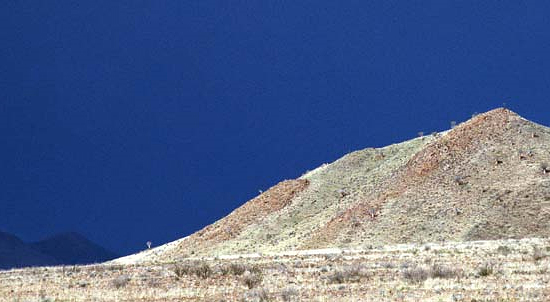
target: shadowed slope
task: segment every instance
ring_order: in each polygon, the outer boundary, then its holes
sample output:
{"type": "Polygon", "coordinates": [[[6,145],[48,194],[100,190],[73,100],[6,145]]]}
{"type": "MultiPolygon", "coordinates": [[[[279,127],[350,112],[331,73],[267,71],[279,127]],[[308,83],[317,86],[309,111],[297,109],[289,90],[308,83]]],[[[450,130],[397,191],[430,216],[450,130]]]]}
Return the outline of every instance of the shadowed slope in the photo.
{"type": "Polygon", "coordinates": [[[104,262],[118,257],[115,253],[111,252],[100,246],[92,242],[78,233],[70,232],[68,233],[63,233],[41,241],[30,244],[30,246],[44,254],[52,256],[61,263],[66,264],[83,264],[104,262]]]}

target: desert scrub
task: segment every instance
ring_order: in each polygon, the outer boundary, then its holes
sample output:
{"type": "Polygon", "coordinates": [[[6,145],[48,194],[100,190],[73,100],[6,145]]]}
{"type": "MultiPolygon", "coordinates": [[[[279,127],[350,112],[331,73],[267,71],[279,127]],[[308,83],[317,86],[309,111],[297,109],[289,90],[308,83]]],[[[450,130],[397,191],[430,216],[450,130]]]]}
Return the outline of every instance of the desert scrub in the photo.
{"type": "Polygon", "coordinates": [[[481,277],[485,277],[493,274],[494,270],[494,264],[490,263],[484,263],[478,270],[478,271],[477,275],[481,277]]]}
{"type": "Polygon", "coordinates": [[[174,264],[173,269],[172,269],[178,279],[181,279],[183,276],[188,275],[189,275],[192,269],[191,265],[187,264],[176,264],[178,263],[174,264]]]}
{"type": "Polygon", "coordinates": [[[218,271],[219,271],[221,275],[226,276],[230,274],[231,272],[230,267],[226,265],[221,265],[218,267],[218,271]]]}
{"type": "Polygon", "coordinates": [[[429,274],[427,269],[420,267],[411,267],[413,268],[408,268],[402,271],[402,275],[405,280],[411,283],[417,283],[415,284],[422,283],[428,279],[429,274]]]}
{"type": "Polygon", "coordinates": [[[118,289],[124,287],[128,284],[131,279],[128,275],[121,275],[112,280],[112,286],[118,289]]]}
{"type": "Polygon", "coordinates": [[[244,294],[241,300],[241,301],[246,302],[252,301],[259,302],[263,302],[272,301],[272,300],[267,290],[263,288],[259,288],[257,289],[253,289],[245,293],[244,294]]]}
{"type": "Polygon", "coordinates": [[[186,275],[194,275],[200,278],[205,279],[209,278],[213,273],[213,271],[209,264],[201,261],[202,262],[197,262],[180,264],[176,263],[173,267],[173,271],[178,279],[180,279],[186,275]]]}
{"type": "Polygon", "coordinates": [[[506,256],[512,252],[512,251],[509,247],[504,245],[500,245],[497,249],[497,252],[502,255],[506,256]]]}
{"type": "Polygon", "coordinates": [[[536,263],[537,262],[543,259],[547,256],[544,251],[540,248],[536,246],[533,246],[533,259],[536,263]]]}
{"type": "Polygon", "coordinates": [[[337,283],[339,284],[349,282],[356,282],[360,281],[362,277],[366,277],[367,275],[365,271],[363,266],[358,264],[353,264],[337,270],[327,277],[331,283],[337,283]]]}
{"type": "Polygon", "coordinates": [[[450,279],[459,278],[463,275],[463,271],[459,269],[455,269],[439,265],[440,264],[434,264],[431,268],[429,274],[430,278],[450,279]]]}
{"type": "Polygon", "coordinates": [[[288,287],[284,289],[283,289],[281,293],[281,299],[286,302],[294,301],[298,301],[299,292],[297,288],[295,287],[288,287]]]}
{"type": "Polygon", "coordinates": [[[195,275],[203,279],[205,279],[209,278],[212,274],[212,270],[209,264],[205,262],[201,262],[197,264],[197,265],[194,269],[194,271],[195,275]]]}
{"type": "Polygon", "coordinates": [[[231,263],[229,267],[232,274],[236,276],[239,276],[243,274],[247,269],[248,268],[244,265],[239,263],[231,263]]]}
{"type": "Polygon", "coordinates": [[[257,266],[251,266],[240,263],[232,263],[230,264],[224,264],[219,266],[219,271],[222,275],[226,276],[227,275],[241,276],[242,275],[247,271],[253,272],[257,271],[261,271],[261,269],[257,266]]]}
{"type": "Polygon", "coordinates": [[[263,276],[262,272],[257,272],[259,271],[254,272],[246,271],[243,275],[243,283],[250,289],[256,287],[261,284],[263,280],[263,276]]]}

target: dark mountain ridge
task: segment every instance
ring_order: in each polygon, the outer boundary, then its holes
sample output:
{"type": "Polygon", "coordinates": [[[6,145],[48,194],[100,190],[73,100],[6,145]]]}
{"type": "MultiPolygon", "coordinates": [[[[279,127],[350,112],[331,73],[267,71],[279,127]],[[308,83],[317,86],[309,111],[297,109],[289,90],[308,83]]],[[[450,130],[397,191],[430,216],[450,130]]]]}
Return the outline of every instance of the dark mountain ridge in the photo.
{"type": "Polygon", "coordinates": [[[36,266],[63,265],[86,264],[107,261],[118,257],[118,255],[90,241],[82,235],[72,232],[59,234],[43,240],[31,243],[27,243],[23,241],[15,235],[0,231],[0,269],[6,269],[36,266]]]}
{"type": "Polygon", "coordinates": [[[34,249],[42,253],[53,256],[62,263],[67,264],[83,264],[101,262],[119,257],[120,256],[92,242],[80,234],[73,232],[69,232],[56,235],[40,241],[29,244],[34,249]]]}

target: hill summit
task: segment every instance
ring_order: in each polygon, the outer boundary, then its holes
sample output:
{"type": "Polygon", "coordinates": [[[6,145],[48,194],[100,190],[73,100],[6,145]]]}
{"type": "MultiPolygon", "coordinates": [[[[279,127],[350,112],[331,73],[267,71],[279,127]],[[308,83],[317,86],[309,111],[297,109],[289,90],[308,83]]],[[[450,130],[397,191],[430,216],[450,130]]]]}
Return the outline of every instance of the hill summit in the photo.
{"type": "Polygon", "coordinates": [[[285,180],[244,204],[222,219],[187,237],[147,251],[117,260],[123,262],[171,261],[191,256],[211,256],[230,254],[285,251],[337,247],[348,248],[398,243],[457,241],[535,237],[546,237],[550,235],[550,147],[550,129],[527,120],[507,109],[500,108],[479,115],[444,132],[421,137],[382,148],[368,148],[348,154],[330,164],[325,164],[293,180],[285,180]]]}

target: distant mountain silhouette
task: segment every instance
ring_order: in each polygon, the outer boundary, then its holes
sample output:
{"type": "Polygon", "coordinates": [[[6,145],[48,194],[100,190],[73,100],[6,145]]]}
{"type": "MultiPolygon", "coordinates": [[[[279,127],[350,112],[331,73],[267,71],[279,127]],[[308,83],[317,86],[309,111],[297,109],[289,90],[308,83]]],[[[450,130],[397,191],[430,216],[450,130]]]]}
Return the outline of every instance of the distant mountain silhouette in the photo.
{"type": "Polygon", "coordinates": [[[16,267],[36,266],[45,265],[54,265],[60,263],[54,257],[44,254],[34,249],[15,236],[4,232],[0,232],[0,269],[6,269],[16,267]]]}
{"type": "Polygon", "coordinates": [[[15,235],[0,231],[0,269],[6,269],[24,267],[36,266],[84,264],[107,261],[119,256],[90,241],[78,233],[66,233],[57,235],[44,240],[32,243],[25,243],[15,235]]]}
{"type": "Polygon", "coordinates": [[[92,242],[80,234],[71,232],[56,235],[41,241],[29,244],[30,246],[44,254],[49,255],[60,261],[62,264],[82,264],[102,262],[113,259],[120,256],[92,242]]]}

